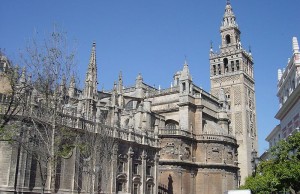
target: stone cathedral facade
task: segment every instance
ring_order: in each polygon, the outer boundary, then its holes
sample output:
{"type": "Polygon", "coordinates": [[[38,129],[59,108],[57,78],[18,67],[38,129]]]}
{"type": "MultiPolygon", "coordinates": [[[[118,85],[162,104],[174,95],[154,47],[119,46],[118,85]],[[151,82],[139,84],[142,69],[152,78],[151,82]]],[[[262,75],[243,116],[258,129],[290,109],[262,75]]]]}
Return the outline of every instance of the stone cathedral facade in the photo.
{"type": "MultiPolygon", "coordinates": [[[[251,55],[242,49],[239,30],[232,12],[231,5],[227,3],[221,28],[222,44],[220,53],[210,52],[211,74],[211,93],[205,91],[194,83],[186,60],[180,70],[174,74],[171,88],[158,89],[146,84],[140,74],[135,78],[135,84],[130,87],[124,87],[121,73],[111,91],[107,92],[97,90],[97,80],[96,43],[93,44],[85,82],[84,90],[78,89],[72,80],[68,85],[62,82],[62,88],[67,88],[66,96],[70,100],[65,104],[63,112],[65,126],[79,130],[91,130],[95,133],[100,133],[102,129],[109,130],[112,138],[118,139],[118,143],[114,148],[114,153],[111,163],[107,166],[111,171],[111,177],[106,191],[101,193],[139,194],[219,194],[238,187],[241,181],[240,172],[243,178],[251,173],[251,153],[257,149],[257,143],[255,117],[255,103],[253,71],[253,61],[251,55]]],[[[38,170],[32,163],[33,159],[30,155],[4,142],[0,142],[0,193],[39,193],[41,185],[39,177],[35,175],[38,170]]],[[[83,171],[75,163],[80,154],[75,147],[70,156],[61,160],[59,177],[56,189],[57,193],[89,193],[84,184],[88,184],[83,171]],[[78,183],[79,177],[83,180],[79,190],[78,183]]],[[[0,100],[2,107],[6,103],[9,97],[4,91],[0,89],[0,100]]],[[[39,98],[37,92],[29,91],[30,103],[36,103],[39,98]]],[[[0,70],[4,73],[7,64],[2,57],[0,70]]],[[[98,179],[94,178],[94,193],[99,193],[96,188],[98,179]]],[[[26,76],[19,82],[26,81],[26,76]]],[[[50,188],[48,183],[46,190],[50,188]]]]}

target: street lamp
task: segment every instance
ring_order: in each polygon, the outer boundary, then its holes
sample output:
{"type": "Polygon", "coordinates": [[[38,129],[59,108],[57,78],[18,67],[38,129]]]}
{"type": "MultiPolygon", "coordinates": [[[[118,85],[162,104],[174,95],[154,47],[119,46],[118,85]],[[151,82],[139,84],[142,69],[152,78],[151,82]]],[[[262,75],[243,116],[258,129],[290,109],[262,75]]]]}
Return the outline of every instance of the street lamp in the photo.
{"type": "Polygon", "coordinates": [[[241,179],[240,169],[239,171],[238,169],[238,175],[237,173],[238,179],[238,187],[240,187],[241,179]]]}

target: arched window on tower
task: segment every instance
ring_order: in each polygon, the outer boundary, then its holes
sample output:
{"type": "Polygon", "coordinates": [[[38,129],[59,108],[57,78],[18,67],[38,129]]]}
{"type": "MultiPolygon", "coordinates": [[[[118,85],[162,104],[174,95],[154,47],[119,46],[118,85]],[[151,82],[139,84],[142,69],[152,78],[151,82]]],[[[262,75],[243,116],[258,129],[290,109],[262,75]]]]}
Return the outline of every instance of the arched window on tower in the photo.
{"type": "Polygon", "coordinates": [[[239,65],[239,60],[236,60],[236,69],[238,72],[240,68],[239,65]]]}
{"type": "Polygon", "coordinates": [[[219,63],[218,65],[218,70],[219,76],[221,73],[221,68],[219,63]]]}
{"type": "Polygon", "coordinates": [[[231,39],[229,34],[228,33],[225,37],[226,41],[226,44],[230,44],[231,43],[231,39]]]}
{"type": "Polygon", "coordinates": [[[231,61],[231,72],[234,72],[235,68],[234,67],[234,61],[231,61]]]}
{"type": "Polygon", "coordinates": [[[216,75],[216,67],[217,66],[213,65],[213,75],[216,75]]]}

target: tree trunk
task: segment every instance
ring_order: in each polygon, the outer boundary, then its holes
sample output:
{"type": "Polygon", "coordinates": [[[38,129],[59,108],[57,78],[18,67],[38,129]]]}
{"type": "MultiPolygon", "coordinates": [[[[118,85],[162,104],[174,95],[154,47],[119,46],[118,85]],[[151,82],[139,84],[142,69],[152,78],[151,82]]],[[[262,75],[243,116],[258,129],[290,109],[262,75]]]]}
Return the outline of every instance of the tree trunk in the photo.
{"type": "Polygon", "coordinates": [[[52,127],[51,142],[51,152],[50,161],[51,177],[50,182],[51,182],[50,184],[51,194],[54,194],[55,192],[55,187],[56,171],[56,165],[55,148],[55,127],[56,129],[55,123],[55,119],[54,117],[53,121],[54,119],[52,127]]]}

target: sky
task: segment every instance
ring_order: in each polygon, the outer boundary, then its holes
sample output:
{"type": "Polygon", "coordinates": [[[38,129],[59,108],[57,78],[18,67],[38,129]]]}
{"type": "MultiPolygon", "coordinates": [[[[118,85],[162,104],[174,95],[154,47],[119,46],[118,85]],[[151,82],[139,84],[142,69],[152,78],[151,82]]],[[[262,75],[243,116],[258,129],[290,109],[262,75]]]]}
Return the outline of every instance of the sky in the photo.
{"type": "MultiPolygon", "coordinates": [[[[0,6],[1,27],[0,32],[0,49],[11,59],[17,61],[20,50],[24,49],[29,39],[37,32],[42,35],[50,32],[55,24],[61,26],[67,33],[70,44],[76,45],[77,67],[80,79],[84,80],[90,55],[92,43],[96,42],[99,90],[112,88],[114,82],[118,77],[119,72],[122,71],[125,86],[133,85],[138,74],[141,73],[145,82],[150,85],[163,88],[170,87],[174,73],[182,69],[186,57],[193,78],[193,82],[210,92],[209,63],[209,56],[210,42],[213,43],[214,50],[218,51],[221,40],[219,31],[226,4],[226,0],[118,0],[91,0],[87,1],[79,0],[54,0],[50,1],[42,0],[2,0],[0,6]]],[[[241,0],[230,0],[241,32],[241,44],[247,51],[250,45],[254,61],[254,74],[255,78],[257,122],[260,154],[269,147],[265,139],[269,133],[279,122],[274,117],[279,107],[277,96],[277,70],[286,66],[288,59],[292,54],[292,36],[300,37],[300,19],[299,14],[300,0],[253,0],[249,1],[241,0]]]]}

